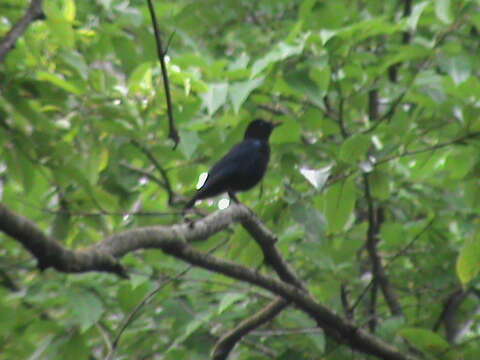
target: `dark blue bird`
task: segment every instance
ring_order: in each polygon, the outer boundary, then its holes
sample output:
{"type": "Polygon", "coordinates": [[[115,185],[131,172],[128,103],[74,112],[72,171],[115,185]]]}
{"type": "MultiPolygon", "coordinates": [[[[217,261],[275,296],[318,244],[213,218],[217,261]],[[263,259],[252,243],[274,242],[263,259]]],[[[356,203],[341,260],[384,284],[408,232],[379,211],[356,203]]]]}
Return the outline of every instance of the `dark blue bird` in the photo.
{"type": "Polygon", "coordinates": [[[268,141],[273,129],[280,124],[266,121],[260,119],[256,119],[249,124],[246,130],[243,141],[236,145],[220,160],[210,169],[206,181],[191,200],[187,204],[185,208],[189,208],[193,206],[197,200],[213,197],[225,192],[227,192],[232,200],[239,202],[234,193],[249,190],[260,182],[266,171],[270,156],[270,147],[268,141]]]}

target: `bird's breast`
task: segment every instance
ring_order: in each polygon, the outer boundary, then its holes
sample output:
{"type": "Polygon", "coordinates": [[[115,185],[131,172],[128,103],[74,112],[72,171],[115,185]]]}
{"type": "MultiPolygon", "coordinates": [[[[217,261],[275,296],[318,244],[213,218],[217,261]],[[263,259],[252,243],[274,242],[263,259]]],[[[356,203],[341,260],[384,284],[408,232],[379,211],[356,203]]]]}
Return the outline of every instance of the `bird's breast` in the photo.
{"type": "Polygon", "coordinates": [[[270,154],[270,149],[268,143],[260,140],[254,140],[252,143],[252,151],[250,151],[247,158],[246,158],[238,164],[239,170],[236,178],[232,187],[232,190],[237,191],[244,191],[251,188],[260,182],[266,171],[268,165],[270,154]]]}

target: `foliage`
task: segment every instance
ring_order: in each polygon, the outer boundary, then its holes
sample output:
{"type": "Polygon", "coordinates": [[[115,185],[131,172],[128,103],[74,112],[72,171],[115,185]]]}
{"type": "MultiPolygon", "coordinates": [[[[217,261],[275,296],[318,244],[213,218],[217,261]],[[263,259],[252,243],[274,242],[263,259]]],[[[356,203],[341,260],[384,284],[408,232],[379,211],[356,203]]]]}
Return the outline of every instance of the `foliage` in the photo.
{"type": "MultiPolygon", "coordinates": [[[[272,136],[272,163],[262,186],[240,196],[278,236],[280,249],[319,301],[341,313],[345,311],[341,288],[360,326],[374,321],[376,334],[403,349],[415,346],[429,358],[479,359],[478,320],[479,223],[480,198],[478,142],[480,97],[478,28],[480,24],[478,0],[443,0],[414,2],[410,12],[405,11],[405,1],[293,0],[158,1],[156,5],[164,40],[169,38],[168,65],[176,123],[182,141],[175,151],[168,136],[165,95],[146,1],[98,0],[94,1],[52,0],[44,3],[45,21],[35,21],[0,65],[0,145],[1,201],[71,248],[84,248],[112,233],[134,227],[183,221],[176,208],[169,206],[169,192],[138,169],[162,178],[136,141],[149,150],[165,170],[175,194],[192,195],[198,176],[240,139],[247,122],[256,117],[284,121],[272,136]],[[364,291],[372,277],[372,258],[368,248],[373,243],[404,316],[394,314],[377,286],[364,291]],[[469,293],[454,310],[454,320],[445,318],[451,299],[459,290],[469,293]]],[[[66,275],[49,270],[39,274],[31,257],[17,242],[2,235],[0,239],[0,359],[65,359],[104,359],[124,320],[141,300],[167,279],[175,276],[187,266],[155,250],[130,255],[122,261],[132,271],[130,282],[102,274],[66,275]]],[[[270,301],[271,295],[224,277],[194,268],[165,286],[124,331],[117,352],[118,359],[181,359],[206,358],[217,338],[270,301]]],[[[281,336],[269,336],[264,327],[247,336],[232,359],[263,359],[267,350],[277,359],[341,359],[364,358],[316,332],[299,331],[316,325],[296,309],[288,309],[267,325],[267,330],[286,330],[281,336]]],[[[215,254],[255,268],[263,265],[259,250],[243,229],[236,227],[197,246],[207,251],[225,240],[229,241],[215,254]]],[[[4,35],[23,14],[28,4],[26,0],[5,0],[0,5],[0,35],[4,35]]],[[[212,211],[217,209],[217,200],[200,206],[212,211]]]]}

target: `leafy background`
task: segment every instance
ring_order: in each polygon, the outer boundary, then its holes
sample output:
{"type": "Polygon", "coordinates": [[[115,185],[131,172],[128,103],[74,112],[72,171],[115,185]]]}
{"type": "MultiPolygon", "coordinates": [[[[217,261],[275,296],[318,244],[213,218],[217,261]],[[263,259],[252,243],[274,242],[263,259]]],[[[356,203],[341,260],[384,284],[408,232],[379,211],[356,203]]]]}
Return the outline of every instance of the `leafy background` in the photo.
{"type": "MultiPolygon", "coordinates": [[[[112,233],[133,227],[180,222],[178,198],[192,194],[199,175],[241,138],[246,124],[257,116],[285,123],[272,135],[272,162],[262,186],[240,196],[279,237],[279,248],[319,301],[344,314],[346,299],[354,309],[354,320],[400,348],[414,345],[428,358],[479,359],[478,329],[480,249],[478,213],[480,204],[478,133],[480,129],[479,33],[480,17],[478,0],[397,1],[235,0],[160,1],[156,5],[164,40],[171,38],[168,49],[168,66],[176,123],[182,140],[175,151],[169,138],[163,85],[146,1],[97,0],[93,1],[53,0],[44,2],[45,21],[35,21],[0,66],[0,166],[2,203],[30,219],[71,249],[85,247],[112,233]],[[396,313],[386,303],[378,286],[369,286],[372,275],[372,244],[381,261],[402,311],[396,313]],[[169,176],[170,193],[142,147],[152,153],[169,176]]],[[[31,256],[10,238],[0,236],[0,359],[65,359],[103,359],[123,321],[146,295],[187,267],[157,250],[130,254],[122,262],[132,270],[130,282],[101,274],[65,275],[50,270],[40,275],[31,256]]],[[[272,295],[231,279],[194,268],[164,286],[123,333],[117,353],[118,359],[206,359],[216,339],[269,301],[272,295]]],[[[323,337],[309,317],[291,308],[263,328],[248,335],[231,357],[237,359],[359,359],[364,357],[323,337]]],[[[224,242],[215,254],[267,272],[260,251],[242,228],[234,227],[231,232],[220,234],[197,246],[206,251],[224,242]]],[[[0,35],[5,34],[29,6],[25,0],[4,0],[0,6],[0,35]]],[[[218,209],[218,199],[199,205],[211,211],[218,209]]]]}

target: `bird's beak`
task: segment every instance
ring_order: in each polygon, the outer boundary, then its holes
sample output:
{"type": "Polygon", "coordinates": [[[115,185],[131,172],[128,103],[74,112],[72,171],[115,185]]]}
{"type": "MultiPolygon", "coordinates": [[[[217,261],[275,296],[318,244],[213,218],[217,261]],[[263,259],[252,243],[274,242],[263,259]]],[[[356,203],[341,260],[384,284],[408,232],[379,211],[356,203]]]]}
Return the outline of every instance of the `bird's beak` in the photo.
{"type": "Polygon", "coordinates": [[[271,122],[271,123],[273,127],[274,128],[275,128],[283,124],[281,121],[276,121],[278,122],[271,122]]]}

